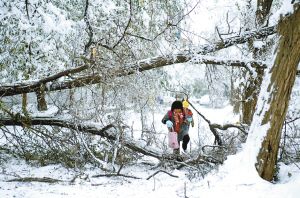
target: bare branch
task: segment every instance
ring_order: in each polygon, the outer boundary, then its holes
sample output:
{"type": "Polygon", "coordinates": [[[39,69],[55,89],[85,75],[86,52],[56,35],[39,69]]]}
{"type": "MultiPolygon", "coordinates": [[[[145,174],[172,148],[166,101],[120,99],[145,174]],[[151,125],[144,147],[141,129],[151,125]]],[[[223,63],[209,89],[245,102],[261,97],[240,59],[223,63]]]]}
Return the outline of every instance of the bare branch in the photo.
{"type": "Polygon", "coordinates": [[[148,180],[153,177],[157,174],[161,172],[165,173],[172,177],[178,178],[178,176],[172,174],[167,172],[168,171],[160,170],[156,172],[148,177],[146,180],[148,180]]]}
{"type": "Polygon", "coordinates": [[[129,4],[130,8],[130,14],[129,19],[122,35],[120,39],[117,41],[115,45],[113,45],[112,49],[114,49],[118,44],[119,46],[119,44],[124,38],[126,34],[126,32],[130,25],[132,16],[132,11],[133,13],[132,8],[132,0],[130,0],[129,4]]]}

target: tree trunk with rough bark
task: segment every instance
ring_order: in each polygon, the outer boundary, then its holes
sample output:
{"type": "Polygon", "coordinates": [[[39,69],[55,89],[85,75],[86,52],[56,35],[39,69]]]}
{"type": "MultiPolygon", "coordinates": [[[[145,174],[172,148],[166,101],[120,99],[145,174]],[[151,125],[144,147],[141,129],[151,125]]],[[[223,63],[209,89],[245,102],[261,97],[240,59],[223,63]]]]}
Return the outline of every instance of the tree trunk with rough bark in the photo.
{"type": "MultiPolygon", "coordinates": [[[[265,180],[272,181],[275,173],[275,169],[277,161],[280,139],[283,125],[288,107],[290,96],[295,79],[300,58],[300,4],[296,4],[294,13],[291,16],[284,18],[279,24],[278,30],[281,37],[279,42],[277,54],[274,64],[270,72],[272,72],[270,81],[268,85],[268,91],[270,91],[269,99],[267,97],[265,105],[269,105],[268,109],[263,115],[262,125],[269,124],[269,128],[261,146],[257,159],[256,168],[260,176],[265,180]]],[[[259,108],[257,111],[261,111],[259,108]]]]}
{"type": "MultiPolygon", "coordinates": [[[[244,97],[242,105],[242,122],[250,125],[255,111],[256,103],[257,105],[258,94],[261,86],[263,74],[263,70],[261,69],[256,69],[256,78],[250,78],[246,84],[244,92],[244,97]]],[[[273,0],[257,0],[256,23],[256,27],[260,27],[264,26],[270,11],[270,10],[273,0]]],[[[268,48],[266,45],[259,48],[255,47],[254,42],[258,39],[251,39],[248,44],[249,44],[249,47],[253,54],[253,58],[256,60],[265,60],[266,54],[268,48]]],[[[261,41],[265,40],[262,37],[261,41]]]]}
{"type": "Polygon", "coordinates": [[[251,76],[249,80],[248,78],[248,82],[245,87],[242,106],[242,123],[244,123],[250,125],[255,111],[255,108],[257,103],[258,95],[262,81],[263,73],[263,69],[256,69],[257,74],[256,78],[252,78],[251,76]]]}

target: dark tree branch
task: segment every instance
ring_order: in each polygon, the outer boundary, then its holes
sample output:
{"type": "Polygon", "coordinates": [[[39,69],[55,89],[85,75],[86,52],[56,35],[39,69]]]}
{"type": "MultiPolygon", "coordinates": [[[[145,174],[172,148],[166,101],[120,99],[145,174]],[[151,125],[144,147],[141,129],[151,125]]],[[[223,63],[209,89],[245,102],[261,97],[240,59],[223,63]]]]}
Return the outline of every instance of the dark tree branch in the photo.
{"type": "Polygon", "coordinates": [[[191,102],[189,101],[190,106],[195,110],[198,114],[199,115],[207,122],[211,131],[215,137],[215,143],[216,143],[221,146],[223,143],[221,138],[218,132],[214,126],[214,125],[211,124],[210,120],[209,120],[195,108],[191,102]]]}
{"type": "Polygon", "coordinates": [[[121,42],[124,38],[129,27],[132,19],[133,12],[132,8],[133,10],[132,5],[132,0],[130,0],[129,4],[130,8],[130,14],[129,19],[125,28],[121,37],[116,43],[117,44],[113,45],[112,49],[113,49],[121,43],[121,42]]]}
{"type": "Polygon", "coordinates": [[[157,174],[161,172],[165,173],[172,177],[178,178],[178,176],[172,174],[167,172],[168,171],[160,170],[156,172],[148,177],[146,180],[148,180],[153,177],[157,174]]]}
{"type": "Polygon", "coordinates": [[[142,179],[142,178],[134,176],[127,175],[123,174],[101,174],[92,176],[93,178],[104,177],[123,177],[137,179],[142,179]]]}
{"type": "MultiPolygon", "coordinates": [[[[117,140],[117,134],[110,129],[117,129],[112,123],[102,128],[98,128],[94,126],[84,124],[80,124],[74,123],[70,121],[52,117],[41,117],[27,118],[21,115],[13,115],[13,118],[0,118],[0,128],[3,126],[15,126],[30,127],[34,125],[45,125],[62,127],[71,129],[85,133],[89,133],[94,135],[98,135],[109,140],[113,141],[117,140]]],[[[128,148],[136,152],[149,156],[156,158],[162,161],[169,160],[174,161],[174,156],[170,155],[165,155],[161,153],[158,153],[152,150],[145,147],[142,147],[135,142],[131,139],[124,139],[123,145],[128,148]]],[[[196,158],[200,158],[205,163],[219,163],[219,162],[208,157],[200,155],[196,158]]],[[[192,159],[191,163],[195,163],[192,159]]],[[[190,163],[188,160],[187,164],[190,163]]]]}
{"type": "Polygon", "coordinates": [[[88,19],[88,14],[89,0],[86,0],[86,3],[84,13],[84,20],[87,26],[89,39],[86,45],[85,46],[85,52],[87,52],[88,48],[92,45],[93,35],[94,34],[93,31],[92,27],[88,19]]]}
{"type": "Polygon", "coordinates": [[[25,0],[25,4],[26,14],[29,22],[30,22],[29,9],[28,10],[29,0],[25,0]]]}
{"type": "Polygon", "coordinates": [[[226,130],[230,128],[236,128],[238,129],[246,135],[249,133],[246,131],[240,126],[232,124],[218,125],[220,124],[211,124],[209,125],[213,128],[216,128],[222,130],[226,130]]]}
{"type": "Polygon", "coordinates": [[[25,177],[23,178],[18,178],[9,180],[6,182],[39,182],[50,183],[54,183],[63,182],[63,180],[55,179],[47,177],[40,178],[32,177],[25,177]]]}

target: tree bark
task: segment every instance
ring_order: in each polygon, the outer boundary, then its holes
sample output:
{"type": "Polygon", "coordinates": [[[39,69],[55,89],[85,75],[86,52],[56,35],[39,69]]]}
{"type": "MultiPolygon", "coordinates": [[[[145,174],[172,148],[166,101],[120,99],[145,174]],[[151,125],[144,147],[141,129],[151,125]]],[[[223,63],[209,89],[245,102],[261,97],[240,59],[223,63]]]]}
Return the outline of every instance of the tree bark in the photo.
{"type": "Polygon", "coordinates": [[[45,97],[45,85],[43,84],[41,84],[40,88],[36,93],[37,97],[38,109],[40,111],[46,111],[47,109],[47,105],[45,97]]]}
{"type": "MultiPolygon", "coordinates": [[[[53,81],[54,81],[64,76],[69,76],[67,75],[78,73],[89,68],[87,65],[84,65],[79,67],[71,69],[70,69],[60,72],[56,74],[40,80],[28,83],[18,83],[11,85],[4,85],[0,86],[0,97],[17,95],[19,94],[26,93],[37,92],[42,84],[46,85],[46,83],[52,82],[52,84],[54,84],[53,81]]],[[[48,91],[48,89],[49,88],[45,87],[45,91],[48,91]]]]}
{"type": "MultiPolygon", "coordinates": [[[[270,83],[268,85],[268,90],[270,94],[266,105],[270,105],[267,111],[263,113],[262,125],[268,124],[270,126],[264,139],[257,157],[257,162],[256,167],[259,174],[263,179],[270,181],[273,179],[275,172],[275,168],[277,161],[279,145],[283,124],[285,119],[290,97],[290,96],[295,79],[298,65],[300,60],[300,16],[300,4],[296,4],[294,13],[291,16],[287,17],[280,21],[279,28],[280,39],[276,58],[273,66],[270,71],[271,75],[270,83]]],[[[258,108],[257,111],[261,111],[258,108]]]]}
{"type": "Polygon", "coordinates": [[[24,115],[28,115],[27,106],[27,95],[28,94],[24,93],[22,95],[22,111],[24,115]]]}
{"type": "MultiPolygon", "coordinates": [[[[256,103],[257,105],[258,94],[261,86],[263,74],[263,69],[261,69],[257,68],[256,71],[257,77],[248,79],[244,90],[243,100],[242,107],[242,122],[246,124],[250,125],[255,111],[256,103]]],[[[256,19],[257,27],[261,28],[264,24],[264,23],[267,19],[267,17],[269,14],[272,3],[273,0],[257,0],[257,4],[256,19]]],[[[253,58],[256,60],[265,60],[267,48],[267,46],[263,46],[260,48],[255,48],[254,43],[256,39],[252,39],[249,43],[249,46],[253,54],[253,58]]]]}
{"type": "Polygon", "coordinates": [[[256,19],[257,24],[260,26],[264,25],[264,24],[266,21],[270,11],[273,0],[257,0],[257,4],[256,19]]]}
{"type": "Polygon", "coordinates": [[[254,115],[255,109],[257,103],[258,95],[262,81],[263,74],[264,70],[259,68],[256,69],[257,77],[255,78],[251,77],[246,84],[244,91],[242,107],[242,123],[250,125],[254,115]]]}

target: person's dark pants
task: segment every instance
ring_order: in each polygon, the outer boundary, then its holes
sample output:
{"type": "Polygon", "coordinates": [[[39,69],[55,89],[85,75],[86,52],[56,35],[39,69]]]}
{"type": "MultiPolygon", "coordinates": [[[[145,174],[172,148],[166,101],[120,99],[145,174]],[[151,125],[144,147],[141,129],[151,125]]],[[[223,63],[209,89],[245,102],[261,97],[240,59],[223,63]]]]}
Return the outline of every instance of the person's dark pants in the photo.
{"type": "Polygon", "coordinates": [[[182,147],[185,152],[187,148],[187,146],[188,142],[189,144],[190,139],[189,135],[185,135],[183,138],[183,140],[182,147]]]}
{"type": "MultiPolygon", "coordinates": [[[[189,135],[185,135],[183,138],[183,140],[182,147],[185,152],[187,148],[187,146],[188,142],[189,144],[190,139],[189,135]]],[[[174,149],[173,152],[173,154],[179,155],[180,153],[180,148],[176,149],[174,149]]],[[[179,144],[180,146],[180,142],[178,142],[179,144]]]]}

